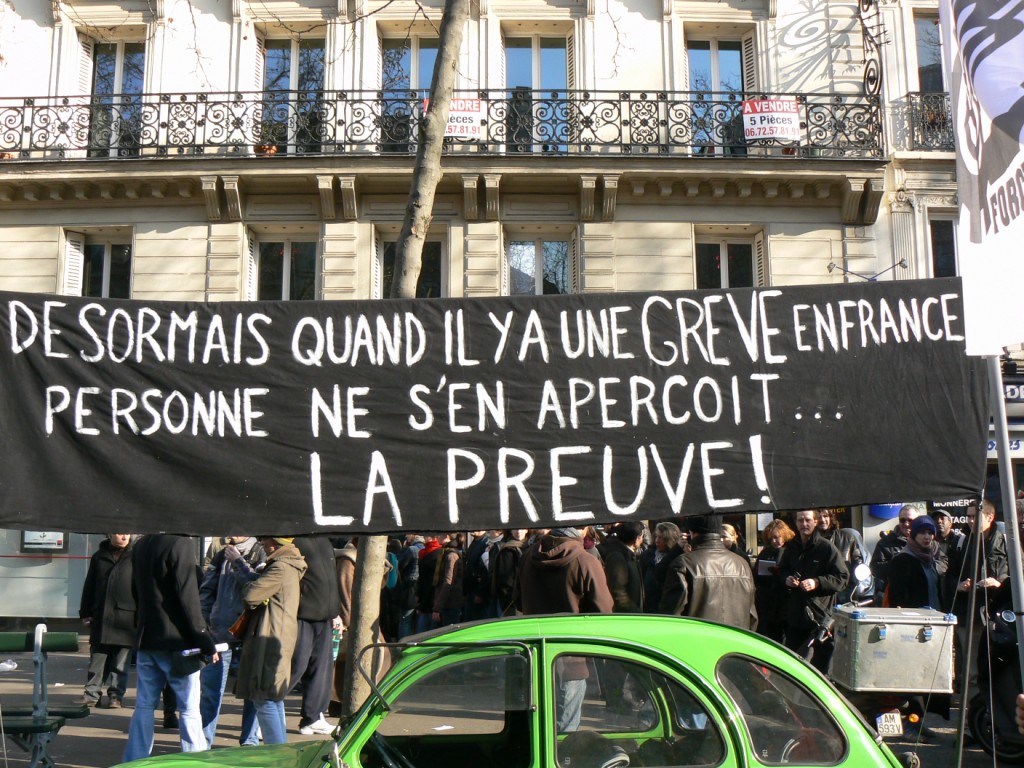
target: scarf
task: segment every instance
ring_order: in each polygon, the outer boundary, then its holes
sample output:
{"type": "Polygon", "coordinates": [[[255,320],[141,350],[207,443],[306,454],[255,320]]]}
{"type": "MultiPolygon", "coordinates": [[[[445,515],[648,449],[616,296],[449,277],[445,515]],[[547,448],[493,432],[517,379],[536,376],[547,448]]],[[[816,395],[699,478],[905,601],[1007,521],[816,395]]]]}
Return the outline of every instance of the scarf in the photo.
{"type": "Polygon", "coordinates": [[[935,560],[939,552],[939,547],[937,543],[934,539],[928,548],[923,547],[917,543],[915,538],[911,537],[902,551],[911,554],[926,565],[934,565],[935,560]]]}

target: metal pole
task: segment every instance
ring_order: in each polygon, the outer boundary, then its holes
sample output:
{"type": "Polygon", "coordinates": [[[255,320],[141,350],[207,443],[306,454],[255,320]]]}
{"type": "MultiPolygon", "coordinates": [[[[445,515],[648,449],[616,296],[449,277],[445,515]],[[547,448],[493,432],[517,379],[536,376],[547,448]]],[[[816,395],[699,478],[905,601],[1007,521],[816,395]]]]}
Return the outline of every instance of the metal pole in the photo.
{"type": "MultiPolygon", "coordinates": [[[[974,648],[976,600],[978,591],[975,587],[978,580],[983,554],[983,537],[980,530],[981,522],[981,503],[979,499],[976,509],[975,525],[971,531],[965,548],[971,568],[968,575],[972,582],[972,586],[968,593],[968,601],[966,615],[967,628],[966,639],[966,647],[962,648],[963,656],[960,665],[960,706],[956,742],[956,759],[955,768],[962,768],[968,704],[970,700],[970,681],[971,659],[975,652],[974,648]]],[[[957,616],[959,622],[962,617],[957,616]]]]}
{"type": "MultiPolygon", "coordinates": [[[[1010,455],[1008,430],[1001,368],[999,359],[993,356],[987,358],[992,395],[993,415],[1004,518],[1006,533],[1013,609],[1016,615],[1017,631],[1018,638],[1024,638],[1024,574],[1019,537],[1020,532],[1016,504],[1016,493],[1010,455]]],[[[1024,643],[1017,642],[1018,656],[1021,663],[1022,687],[1024,689],[1024,643]]]]}

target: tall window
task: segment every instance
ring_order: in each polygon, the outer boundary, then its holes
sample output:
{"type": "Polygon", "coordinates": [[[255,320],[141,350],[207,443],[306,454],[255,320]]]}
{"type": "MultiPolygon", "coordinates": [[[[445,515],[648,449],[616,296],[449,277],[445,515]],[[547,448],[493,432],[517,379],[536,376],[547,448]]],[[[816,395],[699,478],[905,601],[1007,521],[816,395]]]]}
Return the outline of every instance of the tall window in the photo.
{"type": "Polygon", "coordinates": [[[692,128],[695,151],[701,154],[720,153],[745,156],[741,104],[744,91],[754,88],[754,56],[752,35],[743,40],[697,39],[687,41],[687,60],[693,117],[692,128]]]}
{"type": "Polygon", "coordinates": [[[509,242],[508,247],[509,293],[513,295],[567,294],[571,292],[571,254],[569,242],[564,240],[547,240],[538,238],[534,240],[514,240],[509,242]]]}
{"type": "Polygon", "coordinates": [[[93,47],[92,68],[90,139],[91,156],[106,156],[112,153],[119,155],[133,155],[139,152],[142,127],[141,118],[145,57],[145,42],[120,42],[86,43],[93,47]]]}
{"type": "Polygon", "coordinates": [[[551,151],[564,150],[568,140],[568,123],[565,117],[566,110],[559,103],[567,98],[566,93],[571,77],[571,66],[567,38],[535,35],[527,37],[508,37],[505,41],[505,56],[507,96],[509,101],[506,119],[507,145],[512,151],[551,151]]]}
{"type": "Polygon", "coordinates": [[[127,244],[106,242],[87,242],[84,246],[82,269],[82,295],[90,297],[126,299],[130,297],[131,269],[131,245],[127,244]]]}
{"type": "Polygon", "coordinates": [[[258,277],[258,290],[257,295],[260,300],[311,300],[316,298],[316,242],[284,240],[273,242],[259,242],[257,271],[258,277]]]}
{"type": "Polygon", "coordinates": [[[696,288],[703,289],[753,287],[755,275],[754,246],[750,241],[717,240],[696,242],[696,288]]]}
{"type": "Polygon", "coordinates": [[[933,277],[955,277],[958,273],[956,242],[956,222],[951,218],[934,218],[929,220],[929,229],[930,251],[933,277]]]}
{"type": "Polygon", "coordinates": [[[263,84],[264,98],[260,125],[257,138],[260,144],[275,147],[277,151],[287,151],[289,147],[298,152],[319,151],[324,129],[320,107],[325,71],[324,39],[304,38],[299,40],[283,39],[271,39],[264,42],[263,84]]]}
{"type": "MultiPolygon", "coordinates": [[[[422,259],[422,265],[417,284],[416,298],[437,298],[443,296],[442,244],[438,241],[427,241],[423,244],[422,259]]],[[[382,275],[381,286],[381,298],[390,298],[394,276],[396,242],[384,242],[381,257],[382,275]]]]}
{"type": "Polygon", "coordinates": [[[943,71],[941,51],[941,37],[938,17],[932,16],[916,16],[914,20],[917,60],[918,90],[927,93],[941,93],[947,91],[943,80],[943,71]]]}
{"type": "Polygon", "coordinates": [[[438,38],[414,37],[405,38],[386,38],[381,40],[381,143],[383,151],[408,152],[415,137],[415,125],[422,106],[422,101],[428,95],[438,48],[438,38]]]}

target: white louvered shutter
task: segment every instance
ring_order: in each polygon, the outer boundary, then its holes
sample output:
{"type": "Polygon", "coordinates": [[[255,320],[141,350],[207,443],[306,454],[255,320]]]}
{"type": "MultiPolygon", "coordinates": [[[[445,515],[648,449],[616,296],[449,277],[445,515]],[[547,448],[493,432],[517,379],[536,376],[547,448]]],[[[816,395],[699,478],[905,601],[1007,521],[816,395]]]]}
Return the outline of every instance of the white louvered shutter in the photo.
{"type": "Polygon", "coordinates": [[[499,287],[499,295],[504,296],[509,295],[510,279],[509,271],[510,267],[508,257],[508,241],[507,234],[503,226],[499,231],[499,272],[498,277],[499,287]]]}
{"type": "Polygon", "coordinates": [[[766,241],[763,231],[757,233],[754,240],[754,245],[753,249],[754,255],[755,287],[767,287],[770,283],[770,279],[766,241]]]}
{"type": "Polygon", "coordinates": [[[245,292],[244,300],[249,301],[254,301],[258,299],[258,244],[256,236],[251,230],[246,230],[246,237],[245,292]]]}
{"type": "Polygon", "coordinates": [[[680,72],[681,84],[676,90],[689,91],[691,88],[689,70],[688,51],[686,41],[685,23],[679,22],[683,27],[681,36],[682,38],[682,49],[680,57],[680,72]]]}
{"type": "Polygon", "coordinates": [[[261,35],[256,34],[255,37],[255,57],[253,69],[253,90],[258,91],[263,91],[265,87],[265,70],[266,48],[265,38],[261,35]]]}
{"type": "Polygon", "coordinates": [[[387,298],[382,295],[382,278],[383,252],[381,240],[378,231],[374,228],[374,233],[371,268],[372,268],[372,294],[374,298],[387,298]]]}
{"type": "Polygon", "coordinates": [[[742,74],[743,80],[742,87],[744,92],[748,94],[756,93],[759,87],[757,73],[757,63],[755,39],[755,34],[753,31],[743,36],[741,49],[742,57],[742,74]]]}
{"type": "Polygon", "coordinates": [[[78,30],[79,55],[77,92],[81,95],[91,95],[93,86],[94,40],[78,30]]]}
{"type": "Polygon", "coordinates": [[[566,64],[567,70],[566,74],[567,90],[572,91],[577,89],[576,62],[575,35],[570,33],[567,37],[566,42],[566,64]]]}
{"type": "Polygon", "coordinates": [[[63,295],[74,296],[83,296],[84,253],[85,237],[82,233],[67,231],[65,236],[64,278],[62,291],[63,295]]]}
{"type": "Polygon", "coordinates": [[[570,277],[571,293],[576,294],[581,292],[581,261],[579,249],[579,245],[578,230],[571,235],[569,244],[570,256],[570,277]]]}

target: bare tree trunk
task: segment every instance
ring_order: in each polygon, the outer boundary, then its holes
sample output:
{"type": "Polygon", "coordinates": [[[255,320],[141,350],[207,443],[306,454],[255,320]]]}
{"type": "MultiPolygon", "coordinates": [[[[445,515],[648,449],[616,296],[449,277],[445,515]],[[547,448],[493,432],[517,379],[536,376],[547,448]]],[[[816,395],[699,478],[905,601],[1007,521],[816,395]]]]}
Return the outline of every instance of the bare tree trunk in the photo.
{"type": "MultiPolygon", "coordinates": [[[[396,247],[394,274],[390,298],[415,298],[422,261],[422,249],[431,220],[436,189],[441,177],[441,157],[462,36],[469,13],[469,0],[446,0],[440,29],[438,53],[432,78],[429,106],[420,123],[416,159],[403,226],[396,247]]],[[[355,711],[369,695],[369,686],[357,669],[358,652],[374,641],[379,623],[380,592],[383,581],[386,550],[386,536],[361,536],[359,542],[359,550],[354,577],[351,625],[347,630],[346,645],[349,661],[345,676],[343,710],[345,716],[355,711]]],[[[368,658],[367,672],[376,675],[376,661],[368,658]]]]}
{"type": "Polygon", "coordinates": [[[415,298],[422,261],[422,249],[431,221],[436,188],[441,178],[441,157],[462,36],[469,13],[469,0],[446,0],[440,31],[439,47],[432,80],[429,106],[419,125],[419,139],[412,181],[402,229],[396,244],[395,266],[390,298],[415,298]]]}

